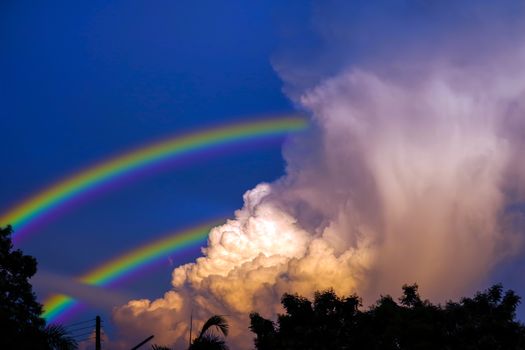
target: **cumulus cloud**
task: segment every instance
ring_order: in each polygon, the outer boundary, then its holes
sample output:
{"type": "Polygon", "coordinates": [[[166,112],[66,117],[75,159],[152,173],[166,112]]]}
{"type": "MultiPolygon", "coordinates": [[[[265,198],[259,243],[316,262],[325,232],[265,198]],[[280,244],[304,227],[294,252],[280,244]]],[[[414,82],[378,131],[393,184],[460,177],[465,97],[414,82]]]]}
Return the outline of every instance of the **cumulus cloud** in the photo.
{"type": "Polygon", "coordinates": [[[227,315],[232,325],[231,343],[234,348],[250,348],[247,315],[252,310],[271,317],[280,311],[279,301],[283,292],[296,292],[310,297],[315,290],[333,288],[340,294],[359,293],[370,303],[382,293],[396,294],[403,282],[418,282],[425,295],[439,301],[476,289],[497,265],[520,252],[523,244],[523,214],[525,167],[521,160],[525,144],[525,86],[522,44],[515,34],[516,18],[523,19],[524,12],[513,12],[506,26],[504,20],[516,2],[504,0],[499,7],[483,0],[478,7],[468,0],[460,7],[456,2],[410,1],[396,2],[394,15],[386,15],[393,8],[362,5],[361,11],[376,27],[361,21],[346,23],[356,15],[334,10],[337,2],[328,2],[328,8],[314,5],[314,26],[331,54],[339,52],[337,60],[311,59],[294,64],[286,54],[275,62],[296,105],[311,114],[311,130],[289,141],[284,151],[287,164],[287,175],[272,183],[258,185],[244,195],[244,207],[235,213],[235,218],[212,230],[202,256],[192,263],[176,268],[172,279],[173,289],[156,301],[134,300],[115,310],[114,319],[121,329],[123,341],[155,333],[158,343],[187,344],[189,318],[192,311],[198,325],[212,314],[227,315]],[[422,23],[423,38],[401,24],[404,17],[411,23],[422,23]],[[481,24],[486,41],[469,42],[474,27],[481,24]],[[368,49],[356,50],[362,43],[364,32],[377,40],[368,49]],[[438,4],[447,3],[452,14],[443,28],[438,25],[448,9],[438,4]],[[397,45],[387,45],[390,30],[398,26],[404,30],[391,33],[397,45]],[[464,31],[452,37],[450,29],[464,31]],[[335,64],[327,68],[321,63],[329,61],[335,64]]]}

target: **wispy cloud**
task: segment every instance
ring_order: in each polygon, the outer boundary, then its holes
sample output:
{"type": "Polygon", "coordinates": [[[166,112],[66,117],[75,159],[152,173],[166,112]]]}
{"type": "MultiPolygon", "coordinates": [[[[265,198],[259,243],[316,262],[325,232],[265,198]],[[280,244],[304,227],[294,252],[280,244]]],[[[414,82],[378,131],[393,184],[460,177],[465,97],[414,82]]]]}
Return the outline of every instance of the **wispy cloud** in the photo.
{"type": "Polygon", "coordinates": [[[32,278],[32,283],[36,285],[41,289],[51,294],[63,294],[80,300],[94,307],[103,308],[110,311],[115,305],[121,305],[127,302],[132,296],[124,293],[89,285],[79,282],[75,277],[65,276],[43,269],[39,269],[38,273],[32,278]]]}
{"type": "Polygon", "coordinates": [[[371,302],[381,293],[396,293],[403,282],[419,282],[424,294],[440,301],[476,289],[497,265],[520,252],[523,244],[523,215],[525,168],[521,159],[525,149],[525,97],[523,27],[525,12],[521,1],[401,1],[371,2],[322,1],[313,3],[310,29],[303,31],[315,37],[310,43],[302,37],[301,45],[292,45],[274,58],[275,67],[283,79],[291,100],[313,117],[311,133],[291,139],[284,151],[288,174],[272,184],[261,184],[245,194],[244,207],[236,212],[235,219],[212,230],[204,256],[173,271],[173,290],[157,301],[135,300],[116,310],[113,316],[126,335],[142,331],[160,334],[159,342],[186,341],[189,313],[191,309],[200,322],[212,314],[231,314],[233,348],[248,348],[252,338],[247,330],[247,314],[254,309],[269,317],[280,311],[279,300],[283,292],[297,292],[308,296],[316,290],[332,287],[340,294],[359,293],[371,302]]]}

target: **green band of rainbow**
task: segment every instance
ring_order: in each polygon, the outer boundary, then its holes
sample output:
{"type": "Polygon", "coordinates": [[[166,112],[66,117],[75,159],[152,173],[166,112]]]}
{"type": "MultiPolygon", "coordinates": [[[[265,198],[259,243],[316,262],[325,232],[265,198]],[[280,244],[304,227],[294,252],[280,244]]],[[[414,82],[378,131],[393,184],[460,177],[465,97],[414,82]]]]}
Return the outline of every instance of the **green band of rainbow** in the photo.
{"type": "Polygon", "coordinates": [[[0,217],[0,225],[11,224],[15,230],[14,239],[18,239],[29,230],[23,230],[33,221],[68,203],[83,193],[98,187],[121,176],[155,165],[163,161],[190,153],[228,144],[275,136],[300,130],[305,128],[307,124],[305,119],[296,115],[291,115],[240,123],[209,129],[167,139],[126,153],[84,170],[55,184],[31,197],[7,212],[0,217]]]}
{"type": "MultiPolygon", "coordinates": [[[[173,253],[178,252],[184,249],[204,244],[211,228],[222,221],[199,226],[182,232],[172,233],[162,238],[124,254],[90,271],[78,278],[79,282],[95,286],[105,286],[125,276],[129,276],[134,272],[141,268],[173,253]]],[[[50,323],[57,321],[61,315],[65,313],[78,303],[72,298],[64,295],[53,295],[44,302],[44,312],[42,316],[50,323]]]]}

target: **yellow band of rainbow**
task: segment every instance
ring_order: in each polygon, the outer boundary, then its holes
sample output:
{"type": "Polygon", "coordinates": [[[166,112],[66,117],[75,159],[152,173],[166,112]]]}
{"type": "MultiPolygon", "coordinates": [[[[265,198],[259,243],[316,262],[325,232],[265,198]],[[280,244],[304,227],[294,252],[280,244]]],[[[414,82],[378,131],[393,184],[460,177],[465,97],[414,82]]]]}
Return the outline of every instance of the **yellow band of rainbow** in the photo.
{"type": "MultiPolygon", "coordinates": [[[[182,232],[171,233],[162,238],[133,250],[109,261],[90,271],[78,278],[79,282],[95,286],[105,286],[125,276],[128,276],[139,269],[162,258],[190,247],[201,246],[205,244],[210,229],[225,220],[223,220],[212,223],[204,224],[182,232]]],[[[54,295],[44,301],[44,311],[42,316],[50,323],[55,322],[77,303],[74,298],[64,295],[54,295]]]]}
{"type": "Polygon", "coordinates": [[[0,225],[6,225],[11,224],[14,228],[13,240],[17,240],[28,231],[27,226],[32,222],[67,204],[80,195],[126,175],[177,157],[225,145],[273,137],[304,129],[307,125],[306,119],[296,115],[289,115],[244,122],[208,129],[170,138],[150,144],[115,157],[79,172],[49,187],[29,198],[0,216],[0,225]]]}

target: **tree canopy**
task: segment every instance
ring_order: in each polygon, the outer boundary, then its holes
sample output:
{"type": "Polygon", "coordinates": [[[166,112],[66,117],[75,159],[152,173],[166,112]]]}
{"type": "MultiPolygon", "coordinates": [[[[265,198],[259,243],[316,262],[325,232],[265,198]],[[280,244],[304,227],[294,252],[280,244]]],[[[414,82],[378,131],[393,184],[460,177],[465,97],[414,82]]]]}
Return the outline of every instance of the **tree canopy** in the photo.
{"type": "MultiPolygon", "coordinates": [[[[229,334],[229,324],[223,316],[219,315],[213,315],[204,323],[197,337],[192,340],[188,350],[230,350],[224,339],[229,334]]],[[[153,350],[170,350],[170,348],[165,346],[160,346],[155,344],[150,348],[153,350]]]]}
{"type": "Polygon", "coordinates": [[[403,285],[403,296],[397,301],[390,296],[382,296],[376,303],[366,310],[362,310],[361,299],[355,295],[348,297],[339,297],[331,290],[315,293],[313,302],[299,295],[285,294],[281,301],[286,313],[278,316],[276,323],[255,313],[250,314],[251,323],[250,328],[256,335],[254,341],[256,350],[307,350],[382,349],[460,350],[504,350],[525,349],[525,327],[515,319],[515,311],[521,299],[512,291],[503,291],[502,285],[495,285],[483,292],[479,292],[472,298],[463,298],[458,302],[449,302],[445,305],[435,305],[427,300],[422,300],[418,292],[418,285],[403,285]]]}
{"type": "MultiPolygon", "coordinates": [[[[256,350],[409,350],[525,350],[525,326],[516,319],[516,310],[521,298],[511,290],[505,291],[499,283],[471,297],[465,297],[456,302],[450,301],[444,305],[436,304],[421,298],[417,284],[402,286],[403,294],[397,301],[389,295],[383,296],[373,305],[364,309],[360,298],[356,295],[341,297],[332,290],[316,292],[312,301],[298,294],[284,294],[281,300],[285,313],[277,316],[276,321],[265,319],[257,313],[250,314],[250,329],[255,335],[254,343],[256,350]]],[[[37,272],[37,262],[33,257],[26,255],[20,250],[14,250],[11,240],[12,227],[0,228],[0,331],[0,349],[16,349],[71,350],[78,346],[63,327],[55,325],[47,326],[41,317],[42,307],[37,301],[29,280],[37,272]]],[[[190,350],[211,349],[228,350],[224,339],[228,334],[229,326],[224,317],[215,315],[205,322],[197,337],[191,341],[190,350]]],[[[168,349],[154,345],[152,349],[168,349]]]]}
{"type": "Polygon", "coordinates": [[[229,326],[227,322],[223,316],[218,315],[214,315],[207,320],[204,324],[197,338],[193,340],[188,350],[227,350],[229,349],[224,340],[221,336],[214,334],[212,330],[215,329],[225,338],[228,334],[229,330],[229,326]]]}
{"type": "Polygon", "coordinates": [[[37,301],[29,280],[37,272],[37,263],[35,258],[24,254],[20,249],[14,250],[11,240],[12,229],[10,225],[0,229],[0,328],[2,336],[0,336],[0,349],[43,349],[48,350],[59,349],[76,349],[76,342],[68,336],[64,328],[54,325],[46,327],[45,320],[41,318],[42,306],[37,301]]]}

